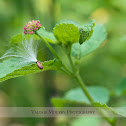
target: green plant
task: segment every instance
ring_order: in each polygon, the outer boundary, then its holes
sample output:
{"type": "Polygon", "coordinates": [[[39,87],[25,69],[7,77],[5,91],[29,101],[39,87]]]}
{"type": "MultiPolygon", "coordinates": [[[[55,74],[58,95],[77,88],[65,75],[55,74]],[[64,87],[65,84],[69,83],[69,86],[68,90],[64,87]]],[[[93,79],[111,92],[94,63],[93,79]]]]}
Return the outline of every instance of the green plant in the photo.
{"type": "MultiPolygon", "coordinates": [[[[0,77],[0,81],[3,81],[12,78],[22,76],[27,74],[39,72],[47,70],[57,70],[62,72],[75,79],[79,85],[81,87],[70,91],[66,94],[64,98],[54,98],[53,97],[52,102],[54,106],[62,106],[62,107],[66,106],[66,102],[68,104],[80,104],[78,103],[89,105],[96,107],[104,107],[108,108],[107,105],[106,105],[109,99],[109,91],[106,89],[102,87],[86,87],[85,83],[83,82],[81,77],[79,73],[79,67],[81,59],[82,58],[92,52],[102,44],[105,39],[107,34],[106,33],[105,29],[102,25],[96,24],[95,26],[94,20],[93,20],[87,24],[83,25],[80,25],[80,24],[73,21],[68,21],[70,20],[63,21],[58,24],[53,28],[53,32],[48,32],[41,26],[39,21],[33,21],[35,20],[32,21],[27,23],[27,24],[24,29],[25,30],[24,32],[26,35],[19,34],[13,37],[10,42],[10,48],[5,55],[1,57],[1,59],[6,58],[8,59],[3,60],[0,64],[0,71],[1,69],[0,77]],[[37,46],[36,40],[42,40],[54,55],[56,59],[43,62],[41,62],[43,67],[42,66],[40,70],[36,64],[38,60],[37,59],[37,46]],[[67,66],[65,62],[62,59],[54,49],[49,43],[54,44],[62,48],[67,56],[67,57],[69,61],[69,65],[67,66]],[[28,35],[31,34],[33,35],[28,35]]],[[[105,116],[104,119],[108,122],[113,126],[117,124],[115,118],[109,118],[105,116]]],[[[99,113],[104,117],[105,113],[98,109],[99,113]]]]}

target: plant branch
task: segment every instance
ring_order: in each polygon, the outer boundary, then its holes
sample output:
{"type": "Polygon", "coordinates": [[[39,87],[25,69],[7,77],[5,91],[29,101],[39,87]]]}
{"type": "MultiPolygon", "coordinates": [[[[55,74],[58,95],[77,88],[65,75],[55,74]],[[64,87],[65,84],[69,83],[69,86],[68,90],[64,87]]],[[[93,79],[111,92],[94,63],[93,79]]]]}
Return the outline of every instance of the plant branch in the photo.
{"type": "Polygon", "coordinates": [[[87,97],[91,103],[92,105],[94,102],[92,98],[88,92],[88,91],[80,76],[78,73],[76,76],[75,74],[75,79],[76,79],[79,85],[87,97]]]}
{"type": "Polygon", "coordinates": [[[74,68],[74,64],[71,56],[71,49],[72,45],[70,45],[69,48],[68,56],[70,63],[72,66],[73,73],[77,72],[76,71],[75,66],[74,68]]]}
{"type": "Polygon", "coordinates": [[[111,120],[105,116],[107,115],[103,114],[105,113],[103,112],[99,109],[98,110],[97,106],[94,105],[94,102],[87,89],[86,86],[82,80],[79,74],[78,74],[76,75],[75,76],[75,77],[79,85],[83,91],[85,95],[86,95],[90,102],[95,108],[96,106],[97,111],[102,115],[105,120],[113,126],[115,126],[115,121],[111,120]]]}
{"type": "MultiPolygon", "coordinates": [[[[36,32],[35,33],[45,44],[50,50],[54,55],[56,59],[60,60],[60,58],[57,54],[56,52],[48,42],[41,36],[36,32]]],[[[70,74],[71,76],[72,72],[63,64],[63,67],[66,71],[64,71],[65,74],[66,72],[67,70],[68,74],[70,74]]],[[[61,69],[59,70],[63,72],[63,70],[62,71],[61,69]]]]}
{"type": "MultiPolygon", "coordinates": [[[[65,54],[67,54],[69,61],[71,65],[72,69],[73,72],[71,72],[63,63],[63,68],[66,70],[60,69],[59,70],[70,76],[76,77],[75,78],[77,81],[79,85],[83,91],[84,93],[87,97],[92,105],[97,108],[98,107],[94,105],[94,102],[87,89],[86,86],[82,80],[79,74],[79,72],[77,72],[77,70],[75,66],[74,65],[71,55],[71,46],[73,45],[70,45],[68,49],[68,52],[66,51],[64,51],[68,53],[65,54]]],[[[42,39],[42,40],[54,55],[56,58],[56,59],[60,60],[60,58],[57,54],[56,52],[48,42],[36,32],[35,33],[36,35],[42,39]]],[[[101,110],[97,109],[99,112],[104,118],[107,122],[113,126],[117,125],[115,124],[115,120],[110,120],[109,118],[105,117],[105,115],[101,110]]]]}
{"type": "Polygon", "coordinates": [[[45,44],[47,46],[57,59],[60,59],[56,52],[55,51],[49,43],[42,37],[36,32],[35,33],[36,35],[42,39],[42,40],[45,44]]]}
{"type": "Polygon", "coordinates": [[[63,45],[59,45],[61,46],[63,50],[66,54],[70,63],[71,66],[72,64],[71,68],[72,67],[73,74],[75,71],[74,64],[73,63],[71,55],[71,46],[73,45],[69,45],[68,50],[66,49],[65,48],[63,45]]]}
{"type": "Polygon", "coordinates": [[[104,115],[104,111],[103,113],[99,108],[98,110],[97,106],[95,106],[95,104],[93,103],[95,103],[91,96],[90,95],[86,87],[86,86],[82,80],[79,74],[79,70],[77,73],[76,67],[74,65],[71,55],[71,46],[70,46],[68,54],[68,56],[70,63],[72,66],[73,74],[75,77],[75,78],[77,81],[79,85],[83,91],[85,95],[86,95],[90,102],[95,108],[96,107],[96,108],[100,114],[101,114],[106,121],[113,126],[115,126],[115,119],[114,121],[109,119],[110,118],[107,118],[105,114],[104,115]]]}
{"type": "Polygon", "coordinates": [[[65,70],[59,68],[59,72],[60,71],[66,74],[71,77],[72,77],[72,75],[69,71],[65,71],[65,70]]]}

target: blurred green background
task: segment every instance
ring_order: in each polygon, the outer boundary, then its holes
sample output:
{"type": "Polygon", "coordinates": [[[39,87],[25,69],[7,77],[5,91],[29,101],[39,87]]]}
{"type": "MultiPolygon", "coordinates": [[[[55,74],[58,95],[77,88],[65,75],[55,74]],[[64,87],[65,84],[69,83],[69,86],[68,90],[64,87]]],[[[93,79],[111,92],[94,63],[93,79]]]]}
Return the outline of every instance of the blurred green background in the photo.
{"type": "MultiPolygon", "coordinates": [[[[95,18],[96,23],[104,24],[106,28],[108,34],[107,38],[101,46],[101,47],[81,60],[81,64],[80,68],[82,77],[87,85],[101,85],[107,88],[111,91],[126,77],[126,6],[125,8],[126,2],[125,0],[0,0],[0,57],[4,54],[8,48],[11,37],[19,33],[23,33],[23,28],[26,23],[31,20],[40,20],[41,24],[45,26],[46,30],[51,31],[56,23],[64,19],[71,19],[77,21],[81,23],[85,23],[95,18]]],[[[50,99],[55,96],[62,96],[67,91],[72,88],[77,87],[77,85],[74,80],[61,73],[53,71],[46,71],[46,72],[29,75],[22,77],[11,79],[0,83],[0,106],[19,107],[47,107],[52,106],[50,99]]],[[[6,118],[0,118],[0,126],[76,126],[71,124],[72,121],[69,121],[69,119],[61,118],[26,118],[28,119],[23,118],[19,119],[15,118],[10,119],[6,118]]],[[[53,56],[43,43],[41,47],[38,59],[42,61],[50,59],[53,59],[53,56]]],[[[118,103],[119,106],[125,103],[125,97],[115,99],[112,95],[111,102],[108,104],[111,106],[116,106],[115,103],[118,103]]],[[[125,119],[120,119],[121,126],[126,126],[125,119]]],[[[101,125],[109,126],[107,123],[101,125]]]]}

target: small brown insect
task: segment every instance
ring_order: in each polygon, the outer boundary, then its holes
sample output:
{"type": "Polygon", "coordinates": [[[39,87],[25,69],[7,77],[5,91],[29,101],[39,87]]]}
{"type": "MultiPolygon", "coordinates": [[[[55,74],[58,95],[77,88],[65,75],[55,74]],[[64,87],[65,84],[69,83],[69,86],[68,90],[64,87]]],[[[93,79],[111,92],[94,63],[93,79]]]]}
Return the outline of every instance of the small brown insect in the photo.
{"type": "Polygon", "coordinates": [[[41,63],[38,61],[36,61],[36,63],[38,67],[38,68],[43,69],[42,63],[41,63]]]}

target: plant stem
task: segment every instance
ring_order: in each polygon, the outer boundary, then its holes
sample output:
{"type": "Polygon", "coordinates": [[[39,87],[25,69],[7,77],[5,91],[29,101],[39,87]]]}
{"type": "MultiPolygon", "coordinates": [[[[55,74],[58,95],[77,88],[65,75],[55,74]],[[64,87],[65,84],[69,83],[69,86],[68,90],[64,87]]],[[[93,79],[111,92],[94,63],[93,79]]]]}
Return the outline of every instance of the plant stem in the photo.
{"type": "Polygon", "coordinates": [[[35,33],[36,35],[42,39],[42,40],[45,44],[47,46],[57,59],[60,59],[56,52],[55,51],[49,43],[42,37],[36,32],[35,33]]]}
{"type": "Polygon", "coordinates": [[[65,71],[65,70],[59,68],[59,72],[60,71],[66,74],[71,77],[72,77],[72,75],[69,71],[65,71]]]}
{"type": "Polygon", "coordinates": [[[94,102],[92,98],[89,94],[87,89],[86,88],[85,84],[83,82],[79,74],[75,75],[75,77],[79,85],[87,97],[91,103],[92,105],[94,102]]]}
{"type": "Polygon", "coordinates": [[[66,49],[65,48],[63,45],[59,45],[61,46],[63,50],[66,54],[70,63],[71,66],[72,64],[71,68],[72,67],[73,74],[75,71],[75,70],[73,62],[71,56],[71,46],[73,45],[69,45],[68,50],[66,49]],[[67,52],[69,53],[66,53],[67,52]]]}
{"type": "MultiPolygon", "coordinates": [[[[60,58],[57,54],[56,52],[48,42],[41,36],[36,32],[35,33],[39,38],[40,36],[40,38],[50,50],[54,55],[56,59],[60,60],[60,58]]],[[[63,69],[64,67],[65,71],[60,69],[60,71],[64,72],[65,73],[69,72],[67,73],[71,75],[72,73],[63,63],[63,69]]]]}
{"type": "Polygon", "coordinates": [[[77,81],[79,85],[83,91],[85,95],[86,95],[90,102],[95,108],[96,106],[97,111],[101,114],[106,121],[113,126],[115,126],[115,119],[114,121],[109,119],[110,118],[107,118],[105,114],[103,113],[105,112],[103,112],[99,109],[97,107],[94,103],[95,103],[91,96],[90,95],[86,87],[86,86],[82,80],[78,72],[75,71],[77,71],[75,66],[74,65],[71,55],[71,45],[69,49],[68,56],[69,60],[72,66],[73,74],[74,77],[75,75],[75,78],[77,81]]]}
{"type": "Polygon", "coordinates": [[[72,45],[70,45],[69,49],[68,56],[70,63],[72,66],[73,73],[77,72],[76,71],[75,66],[74,68],[74,64],[72,60],[71,53],[71,49],[72,45]]]}
{"type": "Polygon", "coordinates": [[[95,107],[96,107],[96,108],[101,115],[102,115],[105,120],[113,126],[115,126],[115,122],[112,121],[114,120],[111,120],[108,118],[106,116],[101,110],[97,108],[98,107],[94,105],[94,102],[87,89],[86,86],[82,80],[79,74],[76,74],[75,77],[79,85],[89,100],[91,104],[95,107]]]}
{"type": "MultiPolygon", "coordinates": [[[[103,116],[106,121],[113,126],[115,126],[116,125],[115,120],[110,120],[109,118],[105,117],[105,115],[101,110],[97,109],[97,106],[94,105],[94,102],[87,89],[86,86],[82,80],[74,65],[71,55],[71,45],[69,46],[69,50],[67,54],[69,60],[71,65],[72,65],[72,71],[74,72],[69,71],[69,70],[63,63],[63,68],[66,70],[60,69],[58,69],[68,75],[75,77],[75,78],[77,81],[79,85],[83,91],[85,95],[86,95],[90,102],[94,107],[96,107],[96,108],[102,116],[103,116]]],[[[60,59],[59,56],[57,54],[50,44],[42,37],[36,32],[36,35],[42,39],[42,40],[54,55],[56,58],[57,59],[61,60],[60,59]]]]}

